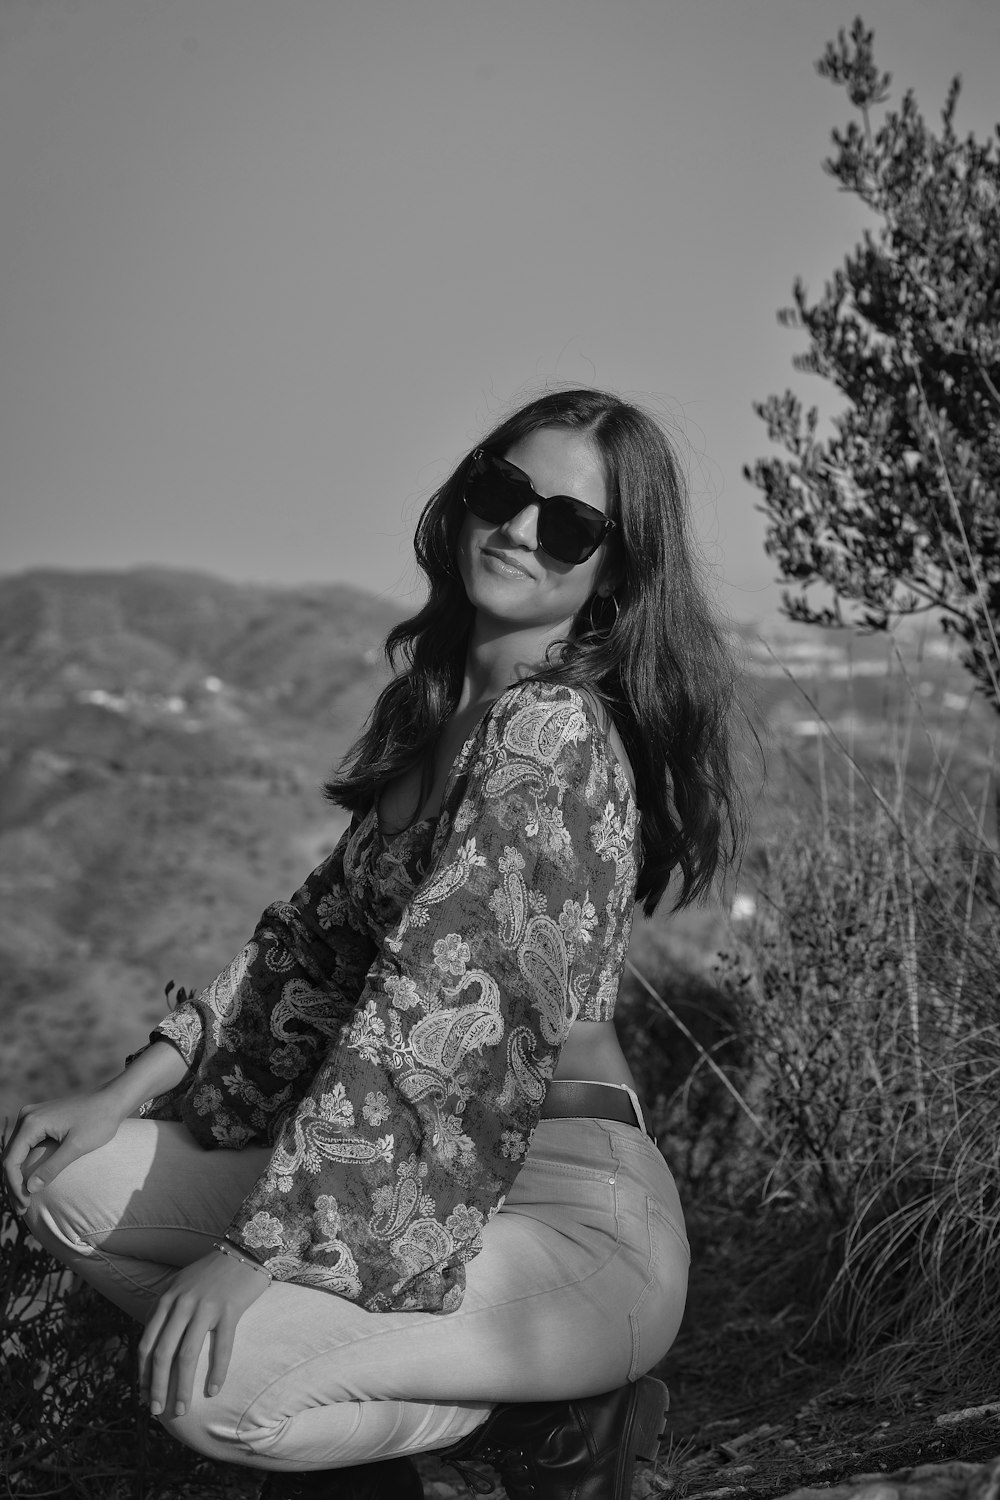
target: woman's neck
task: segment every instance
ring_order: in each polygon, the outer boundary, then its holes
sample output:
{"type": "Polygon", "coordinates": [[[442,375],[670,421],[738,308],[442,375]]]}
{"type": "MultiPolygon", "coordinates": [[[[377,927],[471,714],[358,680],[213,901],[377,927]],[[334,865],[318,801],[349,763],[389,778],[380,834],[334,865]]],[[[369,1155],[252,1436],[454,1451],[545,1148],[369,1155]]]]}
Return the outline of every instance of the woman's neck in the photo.
{"type": "Polygon", "coordinates": [[[557,640],[564,638],[570,622],[554,628],[550,625],[527,627],[514,631],[507,625],[492,628],[489,622],[477,616],[467,650],[458,711],[474,706],[491,702],[516,682],[536,671],[544,662],[548,648],[557,640]]]}

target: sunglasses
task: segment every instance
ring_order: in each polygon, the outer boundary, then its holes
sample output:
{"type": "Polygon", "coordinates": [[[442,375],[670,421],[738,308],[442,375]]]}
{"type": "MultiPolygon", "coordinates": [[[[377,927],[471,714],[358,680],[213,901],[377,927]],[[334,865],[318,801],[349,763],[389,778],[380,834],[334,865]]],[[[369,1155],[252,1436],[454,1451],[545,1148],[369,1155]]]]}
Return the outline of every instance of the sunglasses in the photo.
{"type": "Polygon", "coordinates": [[[506,459],[479,449],[472,454],[466,476],[464,498],[467,509],[483,521],[505,524],[533,503],[539,507],[537,530],[538,546],[554,560],[576,566],[590,558],[615,525],[614,521],[595,508],[575,498],[559,495],[544,497],[537,494],[528,475],[506,459]]]}

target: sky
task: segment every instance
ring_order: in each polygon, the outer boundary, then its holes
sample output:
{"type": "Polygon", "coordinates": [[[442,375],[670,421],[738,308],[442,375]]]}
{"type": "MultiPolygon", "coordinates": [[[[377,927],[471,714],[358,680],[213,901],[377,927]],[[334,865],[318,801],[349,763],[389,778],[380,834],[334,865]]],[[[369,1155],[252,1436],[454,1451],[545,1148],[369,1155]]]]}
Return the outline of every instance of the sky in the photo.
{"type": "MultiPolygon", "coordinates": [[[[803,337],[777,325],[797,274],[815,294],[859,236],[865,217],[821,169],[832,129],[851,114],[843,93],[816,75],[813,63],[860,0],[0,0],[0,573],[43,567],[178,566],[266,584],[346,582],[410,604],[419,585],[410,540],[422,503],[489,425],[551,382],[605,386],[643,403],[670,427],[681,453],[710,586],[728,615],[746,623],[773,618],[779,598],[754,489],[742,478],[742,465],[772,451],[751,403],[791,384],[806,401],[829,399],[819,380],[792,371],[803,337]]],[[[1000,117],[1000,4],[995,0],[865,0],[863,16],[876,33],[876,61],[936,119],[954,73],[964,78],[957,126],[985,137],[1000,117]]]]}

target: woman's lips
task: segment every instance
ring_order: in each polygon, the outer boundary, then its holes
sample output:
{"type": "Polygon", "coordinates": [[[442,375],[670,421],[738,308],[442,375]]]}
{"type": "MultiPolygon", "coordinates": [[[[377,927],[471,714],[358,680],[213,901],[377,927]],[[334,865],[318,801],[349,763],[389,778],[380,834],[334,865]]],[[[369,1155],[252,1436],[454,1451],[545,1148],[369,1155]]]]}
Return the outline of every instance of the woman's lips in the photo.
{"type": "Polygon", "coordinates": [[[492,549],[483,548],[483,555],[491,560],[498,570],[510,576],[519,576],[527,578],[531,577],[528,569],[513,561],[506,555],[492,549]]]}

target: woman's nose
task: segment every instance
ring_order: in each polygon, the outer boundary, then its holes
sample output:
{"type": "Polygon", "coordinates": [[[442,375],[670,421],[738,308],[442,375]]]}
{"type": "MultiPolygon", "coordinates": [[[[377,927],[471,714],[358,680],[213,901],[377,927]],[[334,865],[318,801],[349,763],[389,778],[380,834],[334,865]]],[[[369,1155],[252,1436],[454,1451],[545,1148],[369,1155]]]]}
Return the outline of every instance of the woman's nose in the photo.
{"type": "Polygon", "coordinates": [[[509,540],[514,544],[533,551],[538,547],[537,528],[540,506],[536,503],[530,503],[503,525],[502,530],[509,540]]]}

